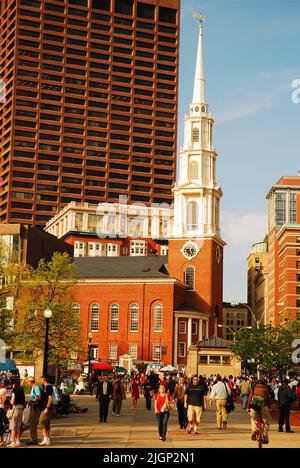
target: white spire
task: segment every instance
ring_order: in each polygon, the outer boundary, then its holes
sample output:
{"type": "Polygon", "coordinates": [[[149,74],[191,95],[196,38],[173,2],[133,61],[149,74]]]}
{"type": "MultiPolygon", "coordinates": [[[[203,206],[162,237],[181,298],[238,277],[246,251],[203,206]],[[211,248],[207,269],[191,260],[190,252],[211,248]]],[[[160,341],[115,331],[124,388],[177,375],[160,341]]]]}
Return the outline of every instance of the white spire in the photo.
{"type": "Polygon", "coordinates": [[[195,74],[194,89],[193,100],[193,104],[201,104],[206,103],[205,90],[204,68],[203,61],[203,25],[205,17],[201,14],[193,14],[194,18],[198,20],[199,26],[199,33],[198,48],[196,69],[195,74]]]}

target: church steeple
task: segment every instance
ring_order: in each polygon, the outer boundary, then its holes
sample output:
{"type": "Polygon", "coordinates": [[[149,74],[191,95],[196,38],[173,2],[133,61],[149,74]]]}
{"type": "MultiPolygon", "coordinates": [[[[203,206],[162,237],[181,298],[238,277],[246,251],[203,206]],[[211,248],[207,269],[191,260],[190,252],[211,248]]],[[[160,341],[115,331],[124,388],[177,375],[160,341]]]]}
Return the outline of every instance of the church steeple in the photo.
{"type": "Polygon", "coordinates": [[[208,105],[206,101],[203,56],[203,25],[205,16],[198,14],[193,16],[199,24],[197,57],[193,95],[193,100],[190,106],[190,114],[184,119],[184,137],[183,146],[180,151],[178,180],[174,190],[174,216],[173,237],[220,237],[220,200],[222,196],[222,190],[216,180],[216,163],[217,155],[213,143],[213,127],[214,121],[208,110],[208,105]]]}
{"type": "Polygon", "coordinates": [[[193,105],[197,105],[206,104],[205,87],[204,69],[203,50],[203,25],[205,17],[201,14],[195,14],[194,17],[198,20],[199,24],[199,30],[198,47],[196,67],[195,74],[194,86],[193,101],[193,105]]]}

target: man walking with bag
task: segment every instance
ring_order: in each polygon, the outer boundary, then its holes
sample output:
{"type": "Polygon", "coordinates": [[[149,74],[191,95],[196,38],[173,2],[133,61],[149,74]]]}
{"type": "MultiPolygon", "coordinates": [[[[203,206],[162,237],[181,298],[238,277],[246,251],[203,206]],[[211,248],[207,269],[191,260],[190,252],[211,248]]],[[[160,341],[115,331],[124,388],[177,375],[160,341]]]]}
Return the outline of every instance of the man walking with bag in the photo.
{"type": "Polygon", "coordinates": [[[223,428],[225,431],[227,428],[228,414],[226,408],[227,399],[231,394],[230,388],[229,388],[228,384],[222,381],[222,378],[219,374],[217,377],[217,382],[212,388],[210,399],[210,405],[211,407],[214,400],[216,404],[216,414],[217,426],[220,431],[223,428]]]}
{"type": "Polygon", "coordinates": [[[189,428],[188,433],[191,433],[194,428],[194,434],[198,434],[198,426],[200,423],[201,418],[203,409],[206,410],[206,395],[207,391],[206,386],[200,383],[196,374],[192,379],[192,381],[187,388],[185,394],[185,408],[187,408],[187,416],[189,424],[189,428]]]}

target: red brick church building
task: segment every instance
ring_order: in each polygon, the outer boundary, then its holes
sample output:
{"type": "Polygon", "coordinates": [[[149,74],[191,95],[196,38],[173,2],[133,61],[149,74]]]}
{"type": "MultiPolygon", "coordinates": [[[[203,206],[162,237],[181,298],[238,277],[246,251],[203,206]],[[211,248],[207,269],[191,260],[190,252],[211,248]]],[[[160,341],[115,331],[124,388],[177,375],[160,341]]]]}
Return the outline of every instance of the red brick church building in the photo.
{"type": "Polygon", "coordinates": [[[209,114],[205,94],[205,86],[203,62],[203,24],[200,18],[199,39],[193,98],[189,113],[184,122],[184,143],[180,153],[178,182],[174,188],[174,219],[172,236],[169,240],[169,256],[75,258],[78,282],[74,307],[80,314],[86,349],[88,348],[89,336],[94,357],[117,361],[121,355],[129,354],[136,360],[177,365],[181,367],[186,365],[189,346],[201,340],[218,334],[217,322],[222,316],[223,286],[223,248],[225,244],[220,235],[220,202],[222,191],[216,180],[216,162],[217,156],[212,140],[213,117],[209,114]]]}

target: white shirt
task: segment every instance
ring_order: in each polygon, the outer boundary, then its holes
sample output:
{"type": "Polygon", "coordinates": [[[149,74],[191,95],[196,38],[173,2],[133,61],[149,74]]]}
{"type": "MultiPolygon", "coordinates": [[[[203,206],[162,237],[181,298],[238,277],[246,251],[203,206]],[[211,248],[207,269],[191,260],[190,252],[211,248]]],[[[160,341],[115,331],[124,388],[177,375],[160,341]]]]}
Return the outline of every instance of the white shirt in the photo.
{"type": "Polygon", "coordinates": [[[230,389],[227,384],[222,383],[224,382],[217,382],[212,388],[211,394],[210,397],[211,400],[226,400],[228,395],[229,396],[231,395],[231,393],[230,389]],[[226,386],[227,387],[225,389],[225,384],[226,386]],[[226,389],[227,388],[227,391],[226,393],[226,389]]]}
{"type": "Polygon", "coordinates": [[[2,388],[1,390],[0,388],[0,408],[4,409],[4,405],[6,398],[7,395],[6,388],[2,388]]]}

